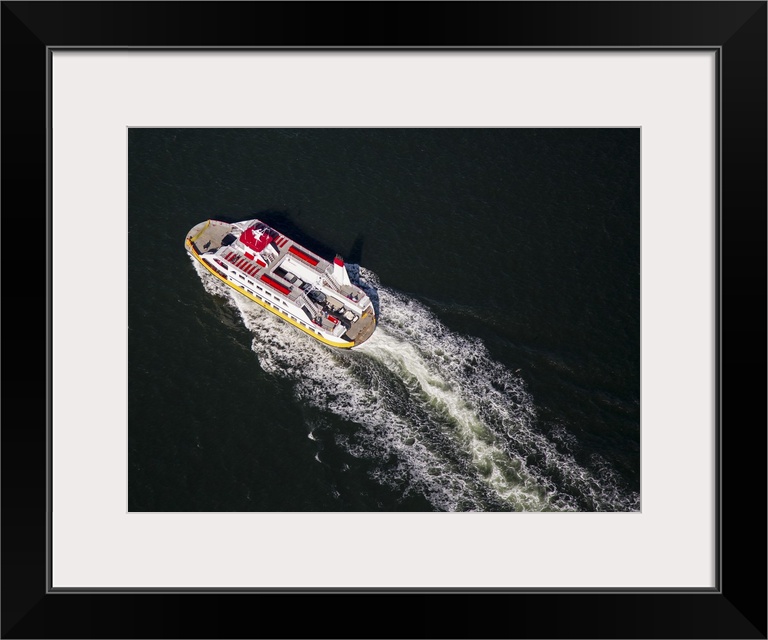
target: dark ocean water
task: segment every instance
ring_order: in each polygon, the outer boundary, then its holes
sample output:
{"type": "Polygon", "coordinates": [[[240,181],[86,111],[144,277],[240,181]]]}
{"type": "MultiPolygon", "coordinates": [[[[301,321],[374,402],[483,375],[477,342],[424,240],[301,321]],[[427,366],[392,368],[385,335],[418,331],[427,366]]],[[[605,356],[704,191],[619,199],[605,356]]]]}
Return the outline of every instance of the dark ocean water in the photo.
{"type": "Polygon", "coordinates": [[[623,511],[640,509],[640,131],[636,129],[130,129],[129,136],[129,507],[130,511],[511,511],[534,510],[623,511]],[[352,352],[327,348],[242,298],[198,268],[182,246],[188,229],[207,218],[238,220],[257,217],[329,259],[342,253],[353,276],[378,292],[380,323],[372,339],[352,352]]]}

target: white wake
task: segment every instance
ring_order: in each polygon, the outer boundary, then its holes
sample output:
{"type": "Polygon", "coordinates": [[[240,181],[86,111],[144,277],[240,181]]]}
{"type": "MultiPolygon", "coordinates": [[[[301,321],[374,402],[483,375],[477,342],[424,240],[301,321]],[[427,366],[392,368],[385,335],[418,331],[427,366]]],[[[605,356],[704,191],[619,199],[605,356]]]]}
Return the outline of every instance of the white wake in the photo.
{"type": "Polygon", "coordinates": [[[547,436],[536,429],[536,407],[522,380],[499,363],[492,360],[481,341],[449,331],[422,303],[380,285],[374,274],[355,265],[347,265],[352,279],[368,290],[377,304],[380,322],[369,341],[349,352],[322,345],[219,282],[193,260],[207,291],[230,300],[253,336],[252,348],[265,372],[293,381],[296,396],[302,401],[358,426],[350,433],[336,433],[335,442],[352,456],[366,460],[374,480],[406,496],[419,494],[440,511],[575,511],[584,503],[599,511],[637,510],[640,496],[620,491],[618,478],[605,461],[594,460],[600,477],[577,463],[566,447],[572,436],[563,428],[547,436]]]}

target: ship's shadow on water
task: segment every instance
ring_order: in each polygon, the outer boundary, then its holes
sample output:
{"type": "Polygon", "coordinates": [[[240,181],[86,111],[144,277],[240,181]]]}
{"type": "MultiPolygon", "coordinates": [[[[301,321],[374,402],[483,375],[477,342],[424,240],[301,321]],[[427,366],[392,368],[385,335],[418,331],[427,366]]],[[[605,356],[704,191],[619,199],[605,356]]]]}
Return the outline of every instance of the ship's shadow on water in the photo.
{"type": "Polygon", "coordinates": [[[348,262],[359,264],[363,264],[362,252],[364,241],[364,235],[358,235],[348,253],[347,258],[348,262]]]}
{"type": "Polygon", "coordinates": [[[334,256],[341,253],[338,247],[332,247],[323,243],[318,241],[314,236],[309,235],[299,227],[288,212],[275,210],[265,210],[256,213],[251,217],[255,217],[264,222],[277,231],[325,259],[331,261],[333,260],[334,256]]]}

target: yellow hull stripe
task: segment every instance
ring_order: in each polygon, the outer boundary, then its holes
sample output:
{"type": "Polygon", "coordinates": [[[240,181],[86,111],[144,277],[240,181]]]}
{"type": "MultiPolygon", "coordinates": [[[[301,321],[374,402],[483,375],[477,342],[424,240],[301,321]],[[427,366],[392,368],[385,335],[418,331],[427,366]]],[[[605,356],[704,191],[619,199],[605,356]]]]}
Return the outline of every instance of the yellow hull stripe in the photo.
{"type": "Polygon", "coordinates": [[[339,343],[333,342],[309,330],[285,314],[276,309],[274,309],[252,295],[243,288],[231,282],[217,273],[204,261],[200,257],[194,250],[191,244],[191,239],[188,238],[186,242],[191,254],[213,275],[220,280],[240,293],[269,311],[280,317],[318,341],[337,348],[350,348],[354,346],[355,342],[349,342],[339,343]]]}

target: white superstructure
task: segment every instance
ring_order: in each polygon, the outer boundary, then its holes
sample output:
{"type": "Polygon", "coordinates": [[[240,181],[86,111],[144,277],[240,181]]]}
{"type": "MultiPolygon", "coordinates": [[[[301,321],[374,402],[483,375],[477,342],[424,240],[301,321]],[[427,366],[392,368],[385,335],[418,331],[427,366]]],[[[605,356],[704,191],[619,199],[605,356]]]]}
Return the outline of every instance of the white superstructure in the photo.
{"type": "Polygon", "coordinates": [[[215,276],[247,297],[313,337],[331,346],[350,348],[367,340],[375,329],[376,317],[372,302],[362,289],[351,283],[341,257],[337,255],[332,264],[258,220],[254,219],[232,224],[211,219],[193,227],[186,236],[185,245],[187,251],[199,261],[215,276]]]}

